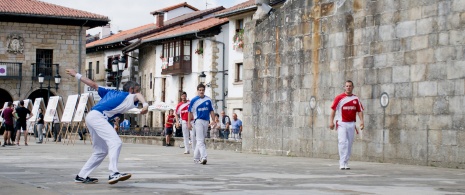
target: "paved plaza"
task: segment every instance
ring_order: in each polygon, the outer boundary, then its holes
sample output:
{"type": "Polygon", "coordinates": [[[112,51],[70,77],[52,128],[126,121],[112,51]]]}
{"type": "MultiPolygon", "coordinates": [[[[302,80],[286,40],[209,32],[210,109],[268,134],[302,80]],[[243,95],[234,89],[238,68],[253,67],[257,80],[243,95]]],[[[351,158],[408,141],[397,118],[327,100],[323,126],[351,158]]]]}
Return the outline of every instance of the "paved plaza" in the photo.
{"type": "Polygon", "coordinates": [[[183,149],[176,147],[167,147],[151,145],[131,144],[124,144],[120,158],[119,168],[121,172],[128,172],[133,174],[132,179],[112,185],[107,184],[108,176],[108,158],[90,176],[99,178],[100,182],[96,184],[84,184],[74,183],[73,179],[85,162],[91,153],[91,145],[78,140],[75,146],[49,143],[38,145],[31,140],[29,146],[13,146],[0,148],[0,194],[48,195],[57,194],[126,194],[250,194],[406,194],[410,195],[415,194],[429,195],[440,194],[465,194],[465,170],[418,166],[362,162],[350,162],[351,170],[339,171],[337,160],[293,157],[285,157],[239,153],[230,151],[208,150],[208,165],[194,164],[191,155],[183,155],[183,149]]]}

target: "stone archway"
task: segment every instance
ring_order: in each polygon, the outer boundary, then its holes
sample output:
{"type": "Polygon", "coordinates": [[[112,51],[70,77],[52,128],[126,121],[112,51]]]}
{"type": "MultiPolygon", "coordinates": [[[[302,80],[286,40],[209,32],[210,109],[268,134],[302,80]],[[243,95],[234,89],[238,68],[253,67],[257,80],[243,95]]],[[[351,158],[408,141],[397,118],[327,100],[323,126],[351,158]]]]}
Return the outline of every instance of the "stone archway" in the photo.
{"type": "MultiPolygon", "coordinates": [[[[36,98],[43,98],[45,106],[49,105],[48,104],[49,95],[48,94],[48,90],[46,89],[40,89],[33,91],[28,97],[28,99],[32,100],[33,104],[34,103],[36,98]]],[[[54,93],[50,91],[50,96],[55,96],[55,94],[54,93]]]]}
{"type": "Polygon", "coordinates": [[[3,108],[4,103],[7,102],[13,102],[13,98],[12,97],[8,92],[8,91],[1,88],[0,89],[0,108],[3,108]]]}

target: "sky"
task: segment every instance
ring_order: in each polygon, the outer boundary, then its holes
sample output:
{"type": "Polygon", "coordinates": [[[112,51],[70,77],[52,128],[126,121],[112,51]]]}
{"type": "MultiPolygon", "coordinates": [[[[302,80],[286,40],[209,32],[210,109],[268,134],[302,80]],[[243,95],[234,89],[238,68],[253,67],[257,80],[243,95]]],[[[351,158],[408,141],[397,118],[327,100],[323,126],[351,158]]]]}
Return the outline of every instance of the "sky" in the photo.
{"type": "MultiPolygon", "coordinates": [[[[112,32],[116,32],[120,30],[126,30],[154,22],[153,17],[150,12],[177,4],[185,2],[201,10],[205,9],[206,7],[211,8],[221,6],[227,8],[246,1],[248,0],[39,0],[41,1],[63,6],[102,15],[109,17],[112,32]]],[[[88,34],[96,34],[100,32],[100,28],[94,28],[87,31],[88,34]]]]}

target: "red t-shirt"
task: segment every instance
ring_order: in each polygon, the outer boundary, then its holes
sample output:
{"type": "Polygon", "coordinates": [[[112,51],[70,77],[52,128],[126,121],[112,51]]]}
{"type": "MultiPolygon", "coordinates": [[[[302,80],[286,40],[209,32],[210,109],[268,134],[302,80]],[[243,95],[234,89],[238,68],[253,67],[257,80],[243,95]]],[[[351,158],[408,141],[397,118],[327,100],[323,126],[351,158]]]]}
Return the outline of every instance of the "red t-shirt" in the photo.
{"type": "Polygon", "coordinates": [[[187,103],[181,102],[177,105],[175,113],[176,115],[180,115],[181,116],[181,120],[183,120],[187,121],[188,119],[188,113],[189,101],[185,102],[187,103]]]}
{"type": "Polygon", "coordinates": [[[13,113],[12,115],[13,109],[10,108],[6,108],[3,110],[2,117],[4,119],[4,123],[8,125],[13,125],[13,113]]]}
{"type": "Polygon", "coordinates": [[[175,116],[174,115],[170,115],[169,114],[168,119],[165,123],[165,127],[169,127],[167,128],[173,127],[174,120],[175,116]],[[169,124],[170,123],[172,124],[169,124]]]}
{"type": "Polygon", "coordinates": [[[336,121],[349,122],[355,122],[356,120],[356,113],[358,112],[362,112],[364,109],[359,99],[356,95],[348,95],[344,93],[342,93],[335,98],[331,108],[336,111],[336,113],[335,117],[336,121]]]}

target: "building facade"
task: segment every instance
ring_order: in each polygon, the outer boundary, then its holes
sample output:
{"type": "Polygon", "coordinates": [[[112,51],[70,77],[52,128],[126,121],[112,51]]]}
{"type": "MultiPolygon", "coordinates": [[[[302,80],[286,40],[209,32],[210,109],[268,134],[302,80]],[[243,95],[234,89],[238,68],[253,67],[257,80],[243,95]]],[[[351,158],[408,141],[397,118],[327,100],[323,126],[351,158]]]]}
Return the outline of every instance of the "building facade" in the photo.
{"type": "Polygon", "coordinates": [[[76,94],[83,91],[78,88],[78,82],[73,78],[66,76],[65,69],[72,68],[82,73],[84,69],[83,63],[85,58],[85,31],[90,28],[107,24],[110,20],[104,16],[54,5],[37,1],[13,0],[7,3],[4,1],[1,6],[3,8],[0,14],[0,105],[7,101],[29,99],[33,100],[38,97],[43,97],[46,103],[48,102],[48,96],[58,95],[63,97],[65,101],[68,95],[76,94]],[[41,91],[37,76],[41,73],[46,77],[41,91]],[[55,78],[57,75],[61,75],[61,81],[56,89],[55,78]],[[41,7],[40,11],[36,9],[31,9],[34,7],[41,7]]]}

